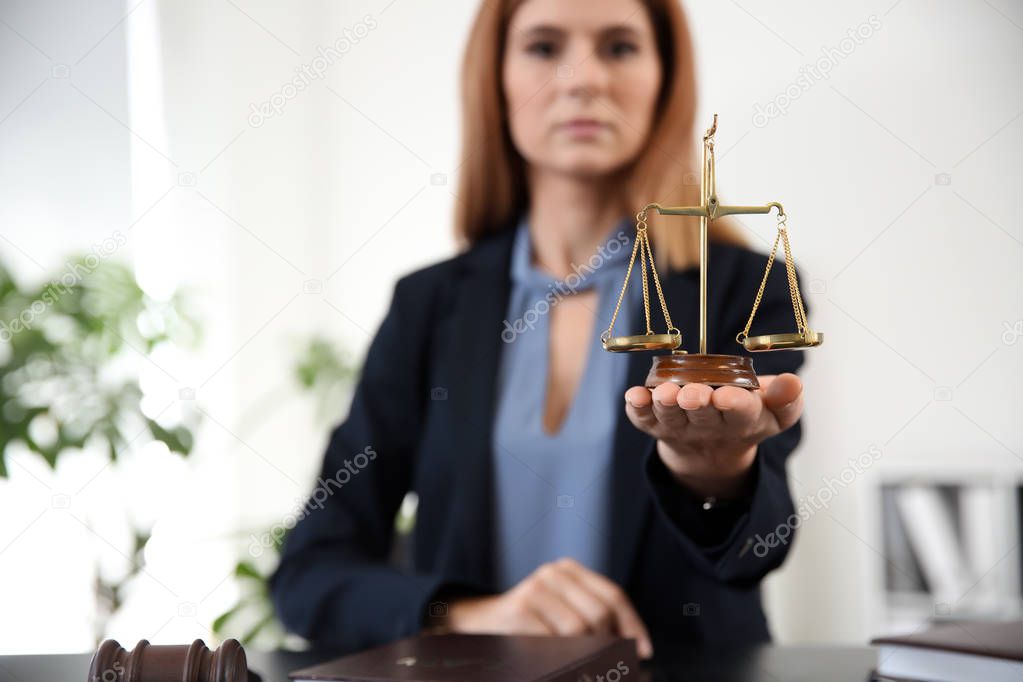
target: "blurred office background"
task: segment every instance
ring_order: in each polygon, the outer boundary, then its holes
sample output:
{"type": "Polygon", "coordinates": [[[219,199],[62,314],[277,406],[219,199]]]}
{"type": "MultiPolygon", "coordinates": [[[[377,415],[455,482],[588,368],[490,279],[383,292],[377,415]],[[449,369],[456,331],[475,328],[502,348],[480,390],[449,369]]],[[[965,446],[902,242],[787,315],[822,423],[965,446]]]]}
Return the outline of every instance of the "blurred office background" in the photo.
{"type": "MultiPolygon", "coordinates": [[[[347,412],[348,383],[381,319],[396,277],[454,253],[450,227],[459,167],[458,64],[477,0],[428,3],[411,0],[281,3],[258,0],[3,0],[0,4],[0,259],[6,324],[52,281],[67,277],[74,290],[26,317],[40,354],[0,339],[6,472],[0,491],[0,653],[90,650],[100,636],[168,642],[248,633],[266,645],[282,641],[263,611],[258,576],[273,567],[273,547],[262,534],[290,523],[313,482],[329,427],[347,412]],[[93,406],[99,388],[124,399],[93,406]],[[77,384],[54,372],[66,366],[85,377],[77,384]]],[[[755,2],[686,2],[698,50],[701,130],[718,112],[718,187],[732,203],[784,202],[813,324],[828,340],[808,357],[805,441],[792,461],[791,482],[804,514],[790,559],[765,587],[772,628],[780,642],[863,642],[879,632],[912,631],[937,618],[1007,618],[1020,614],[1023,493],[1023,229],[1015,195],[1023,183],[1023,90],[1014,86],[1023,67],[1023,4],[1012,1],[755,2]]],[[[746,217],[749,242],[766,251],[774,234],[772,218],[746,217]]]]}

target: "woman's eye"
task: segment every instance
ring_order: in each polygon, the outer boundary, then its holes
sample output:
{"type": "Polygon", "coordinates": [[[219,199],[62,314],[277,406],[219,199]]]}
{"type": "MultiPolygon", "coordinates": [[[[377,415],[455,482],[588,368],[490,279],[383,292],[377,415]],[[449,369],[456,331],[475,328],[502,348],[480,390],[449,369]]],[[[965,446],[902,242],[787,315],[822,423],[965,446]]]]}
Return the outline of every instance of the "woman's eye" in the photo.
{"type": "Polygon", "coordinates": [[[527,47],[527,52],[540,57],[550,57],[555,53],[556,47],[553,42],[547,41],[539,41],[529,44],[527,47]]]}
{"type": "Polygon", "coordinates": [[[608,51],[611,56],[616,57],[623,57],[628,56],[637,52],[638,48],[635,43],[627,41],[616,41],[608,46],[608,51]]]}

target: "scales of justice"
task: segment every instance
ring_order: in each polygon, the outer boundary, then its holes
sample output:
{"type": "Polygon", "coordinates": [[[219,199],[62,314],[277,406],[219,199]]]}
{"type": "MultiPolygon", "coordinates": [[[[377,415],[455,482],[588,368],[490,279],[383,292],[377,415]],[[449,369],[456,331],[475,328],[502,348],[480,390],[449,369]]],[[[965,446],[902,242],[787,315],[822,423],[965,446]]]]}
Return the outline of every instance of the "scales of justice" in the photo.
{"type": "Polygon", "coordinates": [[[656,203],[648,204],[637,215],[637,232],[631,258],[610,324],[600,337],[605,350],[615,352],[671,350],[670,354],[656,355],[644,385],[649,389],[667,381],[678,384],[701,383],[713,386],[734,386],[754,390],[760,387],[750,356],[707,354],[707,308],[708,228],[711,221],[724,216],[742,214],[766,214],[777,208],[777,233],[760,286],[744,329],[736,335],[736,341],[750,352],[793,350],[818,346],[823,342],[823,334],[812,330],[808,325],[802,297],[799,290],[786,225],[786,215],[780,202],[771,202],[761,206],[719,205],[716,193],[714,143],[717,121],[715,113],[712,125],[704,135],[701,156],[702,172],[700,186],[701,205],[689,207],[663,207],[656,203]],[[682,341],[681,331],[673,326],[655,266],[645,217],[651,208],[663,215],[699,216],[700,220],[699,319],[699,353],[690,354],[680,348],[682,341]],[[786,271],[796,325],[796,332],[749,336],[749,331],[761,301],[779,244],[783,243],[786,271]],[[646,324],[646,333],[614,337],[614,326],[638,253],[640,261],[646,324]],[[653,281],[667,328],[664,333],[655,333],[651,327],[647,261],[650,266],[653,281]]]}

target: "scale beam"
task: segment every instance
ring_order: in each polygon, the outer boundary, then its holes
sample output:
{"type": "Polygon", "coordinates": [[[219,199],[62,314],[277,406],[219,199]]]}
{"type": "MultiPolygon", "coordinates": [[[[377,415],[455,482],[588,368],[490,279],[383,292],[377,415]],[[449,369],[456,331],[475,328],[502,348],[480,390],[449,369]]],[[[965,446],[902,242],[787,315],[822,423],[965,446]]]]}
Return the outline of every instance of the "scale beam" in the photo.
{"type": "Polygon", "coordinates": [[[681,215],[703,217],[714,219],[722,216],[744,214],[768,214],[772,208],[776,208],[780,216],[785,215],[782,205],[776,201],[763,205],[742,206],[736,205],[722,205],[712,202],[711,204],[691,207],[664,207],[657,204],[649,204],[647,208],[655,209],[661,215],[681,215]]]}

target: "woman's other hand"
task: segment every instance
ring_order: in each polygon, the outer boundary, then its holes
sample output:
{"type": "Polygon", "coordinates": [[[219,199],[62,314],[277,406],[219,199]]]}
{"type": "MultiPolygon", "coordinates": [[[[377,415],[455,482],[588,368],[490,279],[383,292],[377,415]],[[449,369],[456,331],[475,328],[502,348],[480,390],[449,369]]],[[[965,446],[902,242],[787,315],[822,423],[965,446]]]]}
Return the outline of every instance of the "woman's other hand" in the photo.
{"type": "Polygon", "coordinates": [[[447,629],[454,632],[505,634],[556,635],[612,634],[635,639],[639,656],[648,659],[652,654],[652,647],[647,629],[624,592],[614,582],[567,557],[541,566],[508,591],[498,595],[460,598],[448,604],[447,629]]]}

